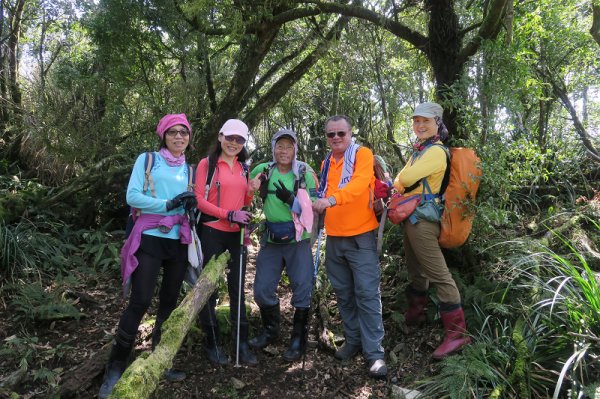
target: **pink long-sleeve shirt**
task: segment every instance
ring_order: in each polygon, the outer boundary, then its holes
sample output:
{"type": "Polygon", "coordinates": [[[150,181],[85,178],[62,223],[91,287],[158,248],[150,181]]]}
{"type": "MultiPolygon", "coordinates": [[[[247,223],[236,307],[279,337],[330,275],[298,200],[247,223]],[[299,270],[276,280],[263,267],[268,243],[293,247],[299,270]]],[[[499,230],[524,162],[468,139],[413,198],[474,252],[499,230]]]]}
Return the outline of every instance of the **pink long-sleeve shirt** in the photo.
{"type": "Polygon", "coordinates": [[[208,171],[208,158],[204,158],[198,163],[196,174],[196,183],[194,191],[198,201],[198,208],[202,213],[219,218],[220,220],[203,223],[206,225],[222,231],[232,232],[236,232],[240,230],[239,225],[230,223],[227,219],[228,212],[234,210],[240,210],[244,206],[250,206],[252,199],[252,192],[249,192],[248,181],[246,176],[246,172],[236,158],[233,163],[233,168],[219,157],[210,188],[208,197],[205,201],[205,184],[208,171]]]}

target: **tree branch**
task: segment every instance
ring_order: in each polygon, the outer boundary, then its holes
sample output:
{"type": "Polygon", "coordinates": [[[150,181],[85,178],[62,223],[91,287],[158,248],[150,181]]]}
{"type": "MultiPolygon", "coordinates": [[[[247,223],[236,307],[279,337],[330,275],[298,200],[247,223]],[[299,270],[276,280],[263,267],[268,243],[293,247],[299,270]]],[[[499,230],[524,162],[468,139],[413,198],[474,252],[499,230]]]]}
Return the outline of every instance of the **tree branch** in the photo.
{"type": "Polygon", "coordinates": [[[539,75],[544,77],[546,81],[548,81],[552,87],[553,92],[560,100],[571,116],[573,124],[580,138],[590,157],[596,162],[600,162],[600,154],[591,141],[590,137],[578,116],[577,112],[568,96],[567,90],[562,80],[557,80],[548,69],[537,68],[536,71],[539,75]]]}
{"type": "Polygon", "coordinates": [[[298,80],[303,76],[305,72],[317,62],[328,50],[334,38],[338,38],[342,31],[349,21],[348,17],[341,17],[330,30],[325,37],[310,54],[305,57],[302,61],[280,79],[261,97],[247,114],[245,118],[249,125],[254,125],[259,118],[269,109],[277,103],[298,80]]]}
{"type": "MultiPolygon", "coordinates": [[[[337,13],[349,17],[354,17],[368,21],[388,31],[398,37],[405,40],[420,50],[424,51],[428,42],[428,38],[420,33],[411,29],[405,25],[376,12],[361,6],[336,3],[326,3],[316,0],[304,0],[299,3],[312,4],[317,7],[319,13],[337,13]]],[[[283,19],[285,13],[281,13],[283,19]]]]}
{"type": "Polygon", "coordinates": [[[508,2],[513,0],[493,0],[490,5],[487,13],[476,35],[465,46],[460,52],[458,56],[457,62],[461,64],[467,61],[469,57],[470,57],[476,53],[484,40],[493,39],[497,36],[502,25],[504,15],[508,2]]]}

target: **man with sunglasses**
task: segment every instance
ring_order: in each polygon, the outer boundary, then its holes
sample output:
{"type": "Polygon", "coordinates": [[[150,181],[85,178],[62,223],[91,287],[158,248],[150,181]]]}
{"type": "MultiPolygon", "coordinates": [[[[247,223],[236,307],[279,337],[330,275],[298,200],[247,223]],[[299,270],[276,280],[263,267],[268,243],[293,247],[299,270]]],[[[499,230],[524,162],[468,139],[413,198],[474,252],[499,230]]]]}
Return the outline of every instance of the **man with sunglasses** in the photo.
{"type": "Polygon", "coordinates": [[[313,209],[320,214],[327,209],[325,217],[325,227],[327,234],[325,267],[336,296],[345,334],[345,342],[334,356],[343,361],[350,359],[362,351],[369,368],[369,375],[376,378],[384,378],[387,373],[382,344],[384,334],[380,287],[380,271],[376,240],[376,231],[378,223],[373,210],[375,179],[373,168],[374,158],[372,151],[353,142],[352,137],[352,126],[348,116],[336,115],[328,119],[325,124],[325,134],[331,150],[322,165],[321,183],[318,192],[319,198],[313,204],[313,209]]]}

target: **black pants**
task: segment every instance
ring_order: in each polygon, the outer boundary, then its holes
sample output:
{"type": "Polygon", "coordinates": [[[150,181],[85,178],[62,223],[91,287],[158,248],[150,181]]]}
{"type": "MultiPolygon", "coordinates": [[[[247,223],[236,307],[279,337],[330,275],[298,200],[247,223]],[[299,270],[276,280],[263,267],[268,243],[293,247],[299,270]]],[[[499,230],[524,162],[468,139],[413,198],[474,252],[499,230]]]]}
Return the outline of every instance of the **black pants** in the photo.
{"type": "Polygon", "coordinates": [[[146,235],[142,235],[140,248],[136,254],[139,264],[132,275],[131,293],[128,306],[120,317],[119,329],[130,335],[135,336],[142,318],[150,305],[160,270],[163,269],[163,276],[159,296],[159,305],[156,318],[158,320],[165,321],[176,307],[181,287],[187,267],[187,245],[182,244],[177,240],[146,235]]]}
{"type": "MultiPolygon", "coordinates": [[[[227,282],[228,292],[230,300],[230,318],[233,323],[237,323],[238,306],[239,294],[241,294],[241,308],[240,319],[243,324],[247,322],[245,303],[244,287],[246,268],[246,250],[242,251],[242,246],[240,243],[240,232],[226,232],[206,226],[201,227],[200,237],[204,258],[204,264],[206,265],[214,255],[217,257],[228,250],[231,256],[228,263],[227,282]],[[242,253],[241,269],[242,283],[241,293],[238,293],[239,289],[240,267],[240,253],[242,253]]],[[[200,323],[205,326],[216,325],[216,319],[215,308],[218,297],[218,292],[215,292],[210,298],[208,303],[201,311],[199,315],[200,323]]]]}

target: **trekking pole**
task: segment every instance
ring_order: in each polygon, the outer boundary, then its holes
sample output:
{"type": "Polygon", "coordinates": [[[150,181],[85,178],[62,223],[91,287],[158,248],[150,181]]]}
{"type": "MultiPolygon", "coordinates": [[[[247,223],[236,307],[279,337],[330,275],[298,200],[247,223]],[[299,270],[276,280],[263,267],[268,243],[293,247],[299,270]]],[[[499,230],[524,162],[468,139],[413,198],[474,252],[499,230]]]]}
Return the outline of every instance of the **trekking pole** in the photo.
{"type": "MultiPolygon", "coordinates": [[[[322,235],[324,227],[324,223],[325,211],[319,215],[318,222],[318,230],[317,249],[314,257],[313,274],[312,285],[313,291],[315,286],[319,268],[320,260],[320,252],[322,240],[322,235]]],[[[306,347],[303,354],[302,363],[302,369],[304,372],[305,368],[306,352],[306,347]]],[[[312,303],[312,293],[311,294],[311,305],[312,303]]],[[[308,321],[310,321],[310,312],[308,321]]]]}
{"type": "Polygon", "coordinates": [[[243,289],[242,285],[243,277],[242,279],[243,263],[244,242],[245,230],[245,225],[240,225],[240,250],[239,271],[238,294],[237,317],[237,323],[236,346],[236,362],[235,367],[240,367],[239,360],[240,338],[241,307],[242,289],[243,289]]]}

